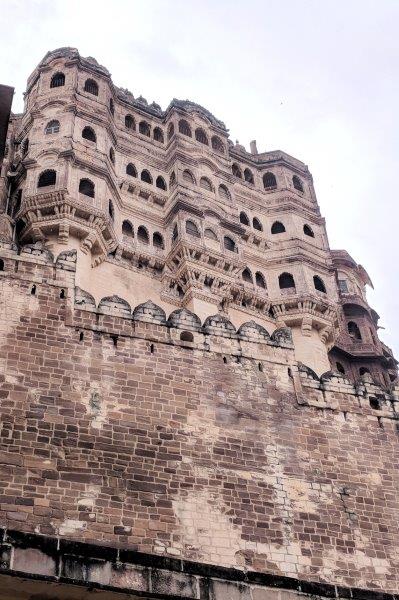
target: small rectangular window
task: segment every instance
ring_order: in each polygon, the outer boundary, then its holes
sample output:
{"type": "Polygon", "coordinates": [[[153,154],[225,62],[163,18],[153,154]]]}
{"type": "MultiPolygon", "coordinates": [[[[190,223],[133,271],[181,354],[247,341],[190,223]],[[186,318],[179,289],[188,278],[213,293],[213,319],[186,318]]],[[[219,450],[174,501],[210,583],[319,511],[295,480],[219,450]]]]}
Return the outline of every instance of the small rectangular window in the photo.
{"type": "Polygon", "coordinates": [[[339,288],[342,293],[348,293],[348,289],[347,282],[346,280],[338,280],[338,282],[339,288]]]}

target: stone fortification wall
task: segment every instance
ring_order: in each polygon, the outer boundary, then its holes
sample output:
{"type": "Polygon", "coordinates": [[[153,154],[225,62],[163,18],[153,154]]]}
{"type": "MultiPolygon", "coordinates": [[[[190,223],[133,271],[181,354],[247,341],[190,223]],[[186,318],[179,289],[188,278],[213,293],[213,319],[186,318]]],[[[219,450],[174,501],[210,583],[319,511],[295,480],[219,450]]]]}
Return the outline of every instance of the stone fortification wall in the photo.
{"type": "Polygon", "coordinates": [[[0,249],[5,270],[0,271],[0,483],[0,525],[9,529],[72,540],[91,542],[168,557],[343,586],[398,592],[398,470],[397,393],[387,394],[366,378],[357,388],[334,373],[321,378],[295,361],[288,330],[277,330],[272,336],[252,322],[237,331],[222,314],[202,323],[190,311],[175,311],[169,316],[150,302],[135,308],[111,294],[97,305],[84,290],[75,288],[75,252],[63,252],[56,260],[46,251],[27,246],[19,255],[10,243],[0,249]]]}

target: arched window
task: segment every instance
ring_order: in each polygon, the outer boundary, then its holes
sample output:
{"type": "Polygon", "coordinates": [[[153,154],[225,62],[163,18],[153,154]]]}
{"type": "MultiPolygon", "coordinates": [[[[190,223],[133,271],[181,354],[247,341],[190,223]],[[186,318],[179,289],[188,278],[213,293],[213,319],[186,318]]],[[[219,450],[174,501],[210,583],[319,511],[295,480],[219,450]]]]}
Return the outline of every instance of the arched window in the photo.
{"type": "Polygon", "coordinates": [[[132,115],[129,114],[125,116],[125,126],[126,128],[131,130],[135,130],[135,121],[132,115]]]}
{"type": "Polygon", "coordinates": [[[179,121],[179,132],[186,136],[191,137],[192,137],[192,134],[191,129],[189,123],[185,120],[183,119],[179,121]]]}
{"type": "Polygon", "coordinates": [[[218,237],[217,236],[212,229],[208,228],[206,228],[204,232],[204,237],[215,241],[218,241],[218,237]]]}
{"type": "Polygon", "coordinates": [[[263,175],[263,184],[265,189],[271,189],[277,187],[277,182],[276,178],[274,174],[270,172],[268,172],[263,175]]]}
{"type": "Polygon", "coordinates": [[[155,127],[153,133],[153,138],[154,140],[159,142],[164,143],[164,135],[162,129],[158,127],[155,127]]]}
{"type": "Polygon", "coordinates": [[[141,180],[149,184],[152,184],[152,178],[148,170],[143,170],[141,173],[141,180]]]}
{"type": "Polygon", "coordinates": [[[323,281],[320,277],[315,275],[313,278],[314,286],[316,290],[321,292],[326,293],[326,290],[325,285],[323,281]]]}
{"type": "Polygon", "coordinates": [[[174,124],[172,123],[170,123],[168,127],[167,133],[168,139],[168,141],[173,137],[175,132],[174,129],[174,124]]]}
{"type": "Polygon", "coordinates": [[[175,242],[178,238],[178,228],[176,223],[173,228],[172,235],[172,241],[175,242]]]}
{"type": "Polygon", "coordinates": [[[82,130],[82,138],[95,143],[96,141],[96,135],[94,131],[91,127],[87,126],[82,130]]]}
{"type": "Polygon", "coordinates": [[[79,185],[79,193],[83,194],[92,198],[94,198],[95,192],[95,188],[94,184],[91,180],[84,178],[80,180],[79,185]]]}
{"type": "Polygon", "coordinates": [[[108,211],[110,219],[113,220],[114,218],[114,211],[113,204],[111,200],[109,200],[108,211]]]}
{"type": "Polygon", "coordinates": [[[64,73],[60,72],[57,72],[52,76],[50,84],[50,88],[52,88],[61,87],[65,85],[65,77],[64,73]]]}
{"type": "Polygon", "coordinates": [[[137,177],[137,171],[133,163],[129,163],[126,168],[126,174],[133,177],[137,177]]]}
{"type": "Polygon", "coordinates": [[[213,191],[213,187],[211,181],[206,177],[201,177],[200,180],[200,187],[204,189],[209,191],[213,191]]]}
{"type": "Polygon", "coordinates": [[[273,234],[277,234],[282,233],[286,231],[285,227],[281,222],[277,221],[275,222],[274,222],[271,228],[271,233],[273,234]]]}
{"type": "Polygon", "coordinates": [[[301,192],[303,192],[304,191],[303,184],[301,180],[298,176],[294,175],[292,179],[293,185],[295,189],[301,192]]]}
{"type": "Polygon", "coordinates": [[[228,250],[233,252],[237,252],[236,244],[235,244],[234,240],[227,236],[225,236],[224,239],[224,248],[228,250]]]}
{"type": "Polygon", "coordinates": [[[292,274],[288,273],[284,273],[279,276],[279,285],[280,289],[296,288],[295,287],[295,282],[293,277],[292,274]]]}
{"type": "Polygon", "coordinates": [[[314,233],[310,226],[306,224],[305,224],[303,228],[304,234],[310,237],[313,237],[314,239],[314,233]]]}
{"type": "Polygon", "coordinates": [[[252,284],[253,282],[252,274],[250,270],[251,269],[245,268],[242,273],[242,278],[244,281],[252,284]]]}
{"type": "Polygon", "coordinates": [[[265,289],[266,289],[266,285],[264,277],[260,272],[256,272],[255,277],[255,281],[257,286],[262,288],[265,289]]]}
{"type": "Polygon", "coordinates": [[[364,367],[360,367],[359,370],[359,375],[362,376],[366,374],[370,374],[370,370],[368,368],[364,367]]]}
{"type": "Polygon", "coordinates": [[[250,222],[248,217],[245,212],[240,212],[239,220],[240,218],[240,223],[246,225],[246,226],[250,226],[250,222]]]}
{"type": "Polygon", "coordinates": [[[114,116],[115,109],[114,107],[114,103],[112,98],[110,98],[109,105],[110,113],[111,111],[112,116],[114,116]]]}
{"type": "Polygon", "coordinates": [[[148,233],[145,227],[144,226],[140,226],[137,231],[137,237],[140,242],[144,244],[149,244],[149,238],[148,233]]]}
{"type": "Polygon", "coordinates": [[[225,150],[224,145],[220,138],[217,136],[213,136],[211,139],[211,144],[213,149],[218,152],[222,154],[224,154],[225,150]]]}
{"type": "Polygon", "coordinates": [[[347,325],[347,329],[350,336],[354,339],[358,340],[362,340],[362,338],[359,327],[358,326],[354,321],[349,321],[347,325]]]}
{"type": "Polygon", "coordinates": [[[129,221],[125,220],[124,220],[122,224],[122,232],[123,236],[125,236],[129,238],[134,238],[134,232],[132,224],[129,221]]]}
{"type": "Polygon", "coordinates": [[[172,172],[170,177],[169,184],[170,188],[171,188],[176,185],[176,177],[175,172],[172,172]]]}
{"type": "Polygon", "coordinates": [[[4,271],[4,260],[2,259],[0,259],[0,271],[4,271]]]}
{"type": "Polygon", "coordinates": [[[109,151],[109,155],[110,161],[113,163],[111,164],[115,164],[115,153],[113,148],[111,147],[109,151]]]}
{"type": "Polygon", "coordinates": [[[54,170],[46,170],[39,175],[37,187],[39,188],[43,187],[52,186],[56,184],[56,171],[54,170]]]}
{"type": "Polygon", "coordinates": [[[159,232],[155,232],[153,235],[153,246],[159,249],[164,249],[164,241],[162,236],[159,232]]]}
{"type": "Polygon", "coordinates": [[[98,85],[96,81],[92,79],[87,79],[84,86],[84,91],[85,91],[96,96],[98,96],[98,92],[99,90],[98,85]]]}
{"type": "Polygon", "coordinates": [[[245,181],[251,184],[254,184],[254,177],[252,172],[250,169],[246,168],[244,171],[244,177],[245,181]]]}
{"type": "Polygon", "coordinates": [[[209,145],[208,138],[205,132],[202,128],[197,128],[195,132],[195,139],[199,142],[206,145],[209,145]]]}
{"type": "Polygon", "coordinates": [[[232,166],[232,172],[234,176],[241,179],[242,177],[242,175],[240,167],[235,162],[232,166]]]}
{"type": "Polygon", "coordinates": [[[345,374],[345,369],[341,363],[340,362],[336,362],[336,368],[339,373],[344,374],[345,374]]]}
{"type": "Polygon", "coordinates": [[[263,227],[261,223],[258,218],[255,217],[253,220],[253,228],[259,231],[263,231],[263,227]]]}
{"type": "Polygon", "coordinates": [[[149,123],[148,123],[145,121],[141,121],[139,124],[139,133],[148,137],[150,137],[151,133],[151,129],[149,123]]]}
{"type": "Polygon", "coordinates": [[[158,188],[166,191],[167,188],[165,180],[160,176],[158,176],[156,180],[156,187],[158,188]]]}
{"type": "Polygon", "coordinates": [[[219,196],[223,198],[229,200],[231,199],[230,193],[227,187],[223,184],[222,183],[219,187],[219,196]]]}
{"type": "Polygon", "coordinates": [[[196,224],[193,221],[189,220],[187,220],[185,225],[186,233],[195,237],[200,237],[200,233],[198,228],[196,224]]]}
{"type": "Polygon", "coordinates": [[[51,120],[46,126],[45,130],[45,134],[48,135],[54,134],[59,132],[60,128],[60,122],[57,120],[51,120]]]}
{"type": "Polygon", "coordinates": [[[183,171],[183,181],[184,181],[191,184],[195,184],[195,180],[193,174],[187,169],[183,171]]]}

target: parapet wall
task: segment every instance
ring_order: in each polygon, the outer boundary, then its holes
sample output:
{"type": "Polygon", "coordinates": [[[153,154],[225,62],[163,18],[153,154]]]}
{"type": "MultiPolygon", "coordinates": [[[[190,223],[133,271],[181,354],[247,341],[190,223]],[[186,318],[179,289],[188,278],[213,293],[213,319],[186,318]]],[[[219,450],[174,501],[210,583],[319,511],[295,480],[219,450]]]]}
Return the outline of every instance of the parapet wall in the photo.
{"type": "Polygon", "coordinates": [[[57,259],[35,247],[26,247],[19,255],[10,243],[0,249],[5,271],[0,271],[0,398],[1,428],[0,477],[1,483],[0,526],[44,536],[97,543],[167,557],[347,587],[398,593],[398,474],[397,390],[388,393],[366,379],[356,387],[334,373],[318,379],[310,370],[296,362],[287,330],[277,330],[272,336],[255,324],[248,324],[237,332],[225,317],[217,315],[202,323],[190,311],[174,311],[169,315],[150,302],[135,308],[111,294],[96,306],[90,295],[75,287],[74,252],[62,253],[57,259]]]}

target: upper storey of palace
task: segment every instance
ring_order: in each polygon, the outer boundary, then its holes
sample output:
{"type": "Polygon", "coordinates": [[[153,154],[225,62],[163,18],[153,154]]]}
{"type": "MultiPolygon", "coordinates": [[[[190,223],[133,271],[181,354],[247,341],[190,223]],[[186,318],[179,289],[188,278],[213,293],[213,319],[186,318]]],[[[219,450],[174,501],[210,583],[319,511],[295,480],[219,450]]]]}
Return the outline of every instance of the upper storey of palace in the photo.
{"type": "Polygon", "coordinates": [[[199,105],[189,101],[173,100],[164,112],[156,102],[150,104],[141,96],[136,98],[128,91],[114,86],[108,71],[91,58],[83,59],[75,49],[65,48],[48,53],[29,78],[25,97],[26,105],[17,133],[17,141],[23,142],[28,135],[30,146],[30,158],[43,157],[43,143],[49,155],[52,146],[74,147],[77,152],[83,149],[93,160],[106,165],[111,175],[122,178],[136,175],[141,182],[151,184],[160,196],[173,186],[173,166],[177,159],[188,167],[183,180],[194,185],[215,194],[222,202],[231,195],[243,198],[248,206],[260,204],[272,208],[278,196],[279,210],[283,209],[282,200],[294,202],[310,215],[317,217],[319,213],[311,176],[305,164],[281,151],[258,153],[255,142],[251,142],[251,152],[247,152],[243,146],[230,142],[225,124],[199,105]],[[51,138],[51,133],[59,126],[53,124],[45,130],[51,116],[59,118],[61,112],[64,116],[58,130],[64,135],[51,138]],[[45,138],[39,134],[48,131],[45,138]],[[32,145],[37,145],[37,155],[32,145]],[[133,164],[127,169],[129,159],[133,164]],[[29,133],[33,124],[33,136],[29,133]],[[149,171],[143,177],[143,170],[149,171]]]}

